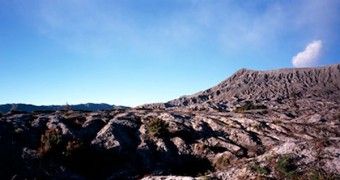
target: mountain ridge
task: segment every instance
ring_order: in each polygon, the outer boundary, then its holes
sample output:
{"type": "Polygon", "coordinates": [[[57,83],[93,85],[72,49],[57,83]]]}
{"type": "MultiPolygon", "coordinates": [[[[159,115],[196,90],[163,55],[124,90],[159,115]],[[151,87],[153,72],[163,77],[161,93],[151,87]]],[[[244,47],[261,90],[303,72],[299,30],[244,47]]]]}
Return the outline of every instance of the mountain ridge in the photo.
{"type": "Polygon", "coordinates": [[[293,97],[299,99],[312,95],[321,97],[330,100],[334,100],[335,96],[340,98],[340,64],[319,67],[303,68],[286,68],[274,70],[268,70],[264,71],[252,70],[243,68],[237,71],[228,78],[213,87],[188,96],[184,96],[164,103],[146,104],[139,107],[144,108],[177,108],[194,106],[194,108],[209,109],[231,110],[235,108],[237,104],[250,100],[255,101],[271,101],[272,104],[278,104],[274,102],[284,99],[288,99],[293,97]],[[332,97],[327,97],[327,94],[332,94],[332,97]]]}
{"type": "Polygon", "coordinates": [[[21,103],[9,103],[7,104],[0,104],[0,113],[7,113],[11,111],[11,110],[22,111],[30,112],[35,111],[50,111],[63,110],[67,108],[74,110],[92,111],[105,110],[117,109],[121,109],[130,108],[126,106],[123,106],[111,105],[104,103],[88,103],[82,104],[68,105],[37,105],[21,103]]]}

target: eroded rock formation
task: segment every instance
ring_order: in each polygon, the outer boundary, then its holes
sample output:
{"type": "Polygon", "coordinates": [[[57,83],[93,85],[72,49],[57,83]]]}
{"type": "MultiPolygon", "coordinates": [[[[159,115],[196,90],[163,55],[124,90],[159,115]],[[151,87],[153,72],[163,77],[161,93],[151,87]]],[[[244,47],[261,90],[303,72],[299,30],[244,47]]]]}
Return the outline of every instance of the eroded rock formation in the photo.
{"type": "Polygon", "coordinates": [[[13,112],[0,116],[0,176],[4,179],[48,179],[52,178],[59,179],[184,179],[286,179],[339,178],[340,170],[340,79],[340,64],[319,68],[297,69],[289,69],[261,72],[242,69],[217,86],[205,91],[163,104],[146,105],[133,109],[127,109],[87,112],[71,110],[27,113],[13,112]]]}

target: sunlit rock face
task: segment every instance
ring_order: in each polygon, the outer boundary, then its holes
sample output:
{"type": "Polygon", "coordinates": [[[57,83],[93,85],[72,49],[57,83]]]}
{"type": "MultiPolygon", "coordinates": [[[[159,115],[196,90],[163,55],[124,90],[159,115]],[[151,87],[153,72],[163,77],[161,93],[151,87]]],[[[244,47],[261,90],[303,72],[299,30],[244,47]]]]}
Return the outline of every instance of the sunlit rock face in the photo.
{"type": "Polygon", "coordinates": [[[303,113],[307,111],[311,108],[316,111],[323,109],[323,106],[340,102],[339,98],[340,94],[340,64],[333,65],[315,68],[295,68],[264,71],[259,71],[244,69],[238,71],[224,81],[216,86],[189,96],[184,96],[178,99],[173,100],[166,103],[148,104],[140,106],[146,108],[176,108],[180,107],[193,109],[197,110],[201,109],[232,110],[236,107],[248,102],[257,103],[264,103],[269,107],[282,109],[299,107],[299,113],[303,113]]]}

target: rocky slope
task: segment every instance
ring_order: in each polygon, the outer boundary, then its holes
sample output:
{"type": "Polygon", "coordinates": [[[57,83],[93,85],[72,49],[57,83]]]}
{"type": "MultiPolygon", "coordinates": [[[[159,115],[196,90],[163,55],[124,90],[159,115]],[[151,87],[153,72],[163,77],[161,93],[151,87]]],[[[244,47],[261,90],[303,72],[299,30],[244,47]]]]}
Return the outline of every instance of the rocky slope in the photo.
{"type": "MultiPolygon", "coordinates": [[[[228,113],[195,111],[187,112],[180,111],[132,110],[119,110],[114,111],[85,112],[77,111],[60,111],[49,113],[5,114],[0,121],[0,176],[6,179],[31,179],[35,178],[44,179],[52,177],[58,179],[114,179],[129,178],[134,179],[149,175],[153,175],[144,179],[161,178],[155,175],[188,175],[192,177],[203,176],[224,179],[253,179],[257,177],[279,179],[283,177],[298,176],[323,176],[336,177],[340,172],[340,138],[339,134],[340,122],[339,114],[333,117],[328,114],[319,113],[293,118],[271,110],[258,110],[239,113],[228,113]],[[151,125],[157,119],[166,125],[151,125]],[[156,135],[155,131],[160,133],[156,135]]],[[[338,106],[334,109],[340,113],[338,106]]]]}
{"type": "Polygon", "coordinates": [[[251,101],[255,103],[261,102],[273,107],[289,108],[293,104],[307,104],[310,106],[321,103],[340,103],[340,64],[333,65],[315,68],[299,68],[283,69],[267,71],[257,71],[245,69],[241,69],[227,79],[216,86],[207,90],[195,94],[190,96],[185,96],[165,103],[149,104],[140,106],[146,108],[170,108],[187,107],[193,109],[207,109],[230,110],[246,102],[251,101]]]}
{"type": "Polygon", "coordinates": [[[0,178],[5,179],[172,179],[340,179],[340,132],[339,73],[339,64],[322,68],[294,69],[261,72],[246,70],[241,70],[216,87],[185,98],[189,100],[204,94],[220,93],[201,101],[174,105],[181,100],[170,101],[171,108],[157,108],[153,105],[131,109],[125,109],[88,112],[74,110],[24,113],[15,111],[0,115],[0,178]],[[304,73],[310,74],[311,79],[301,81],[307,77],[304,73]],[[238,88],[234,88],[238,83],[243,84],[238,88]],[[198,106],[199,102],[208,106],[198,106]],[[319,74],[314,79],[314,74],[319,74]]]}

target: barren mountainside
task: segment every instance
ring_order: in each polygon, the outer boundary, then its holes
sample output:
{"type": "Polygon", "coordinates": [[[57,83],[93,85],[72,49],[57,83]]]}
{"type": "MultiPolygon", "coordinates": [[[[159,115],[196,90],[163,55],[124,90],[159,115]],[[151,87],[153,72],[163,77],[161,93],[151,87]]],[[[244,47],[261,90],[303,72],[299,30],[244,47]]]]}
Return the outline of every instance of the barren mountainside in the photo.
{"type": "Polygon", "coordinates": [[[230,77],[216,86],[190,96],[185,96],[168,102],[163,104],[162,103],[145,105],[143,107],[151,108],[160,107],[164,108],[179,107],[195,107],[202,108],[225,109],[231,109],[247,101],[266,102],[273,105],[283,104],[281,102],[290,99],[298,100],[301,99],[312,99],[314,100],[322,98],[326,101],[335,102],[340,102],[340,64],[335,64],[335,65],[313,68],[298,68],[284,69],[265,71],[259,71],[244,69],[239,70],[230,77]]]}
{"type": "Polygon", "coordinates": [[[39,111],[27,112],[13,111],[0,115],[0,175],[1,179],[123,179],[186,179],[190,180],[197,179],[239,179],[243,180],[254,179],[340,179],[340,64],[316,68],[288,69],[269,71],[257,71],[242,69],[215,87],[195,94],[164,103],[144,105],[136,108],[107,110],[90,112],[75,110],[39,111]]]}

